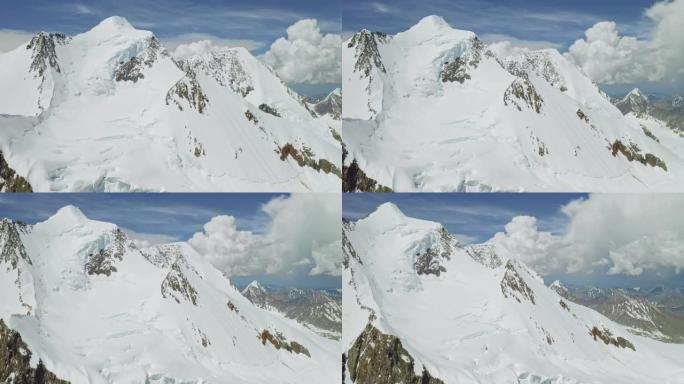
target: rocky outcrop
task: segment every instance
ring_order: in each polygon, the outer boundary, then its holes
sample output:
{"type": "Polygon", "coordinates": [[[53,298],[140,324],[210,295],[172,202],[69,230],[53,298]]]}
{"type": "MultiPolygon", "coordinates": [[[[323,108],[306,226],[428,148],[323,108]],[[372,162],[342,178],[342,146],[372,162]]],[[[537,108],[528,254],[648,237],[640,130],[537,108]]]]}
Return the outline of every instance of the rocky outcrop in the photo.
{"type": "Polygon", "coordinates": [[[193,74],[188,74],[180,80],[167,92],[166,99],[166,105],[168,105],[172,102],[183,112],[183,105],[187,103],[190,108],[195,110],[201,114],[205,112],[209,100],[193,74]]]}
{"type": "Polygon", "coordinates": [[[626,339],[622,337],[614,337],[609,329],[606,328],[600,329],[598,327],[594,326],[589,333],[593,338],[595,340],[599,339],[603,341],[607,345],[613,345],[620,348],[627,348],[631,349],[635,352],[635,347],[631,342],[626,339]]]}
{"type": "Polygon", "coordinates": [[[252,78],[243,66],[240,57],[239,51],[235,49],[216,49],[204,55],[189,59],[185,64],[186,68],[192,68],[193,71],[202,72],[216,80],[221,85],[229,88],[234,92],[244,97],[254,90],[254,87],[252,78]]]}
{"type": "Polygon", "coordinates": [[[496,252],[493,246],[488,244],[476,244],[474,245],[470,245],[465,248],[466,253],[474,260],[488,268],[494,269],[500,267],[503,263],[503,262],[496,252]]]}
{"type": "Polygon", "coordinates": [[[427,248],[424,252],[416,254],[416,258],[414,262],[414,268],[418,275],[431,274],[438,276],[443,272],[446,272],[446,268],[442,264],[445,260],[449,260],[452,251],[451,244],[453,240],[451,236],[443,226],[440,230],[440,235],[439,244],[434,247],[427,248]]]}
{"type": "Polygon", "coordinates": [[[281,116],[277,110],[277,109],[266,104],[260,104],[258,108],[262,111],[266,113],[270,114],[277,117],[281,117],[281,116]]]}
{"type": "Polygon", "coordinates": [[[420,375],[415,373],[414,368],[415,363],[414,359],[402,345],[401,340],[395,336],[384,334],[369,323],[364,330],[357,338],[351,348],[343,357],[343,363],[346,359],[346,371],[348,371],[351,382],[358,384],[393,384],[397,383],[412,384],[443,384],[442,380],[432,377],[424,366],[420,375]]]}
{"type": "Polygon", "coordinates": [[[20,236],[20,231],[25,230],[26,224],[14,222],[8,219],[3,219],[0,222],[0,265],[5,264],[8,270],[11,269],[17,269],[20,258],[24,260],[30,265],[32,264],[20,236]]]}
{"type": "Polygon", "coordinates": [[[635,143],[630,143],[629,147],[625,145],[619,140],[615,140],[609,148],[614,157],[621,153],[629,162],[636,161],[644,165],[649,165],[652,167],[658,167],[666,171],[667,171],[667,167],[664,161],[655,155],[650,153],[642,154],[639,146],[635,143]]]}
{"type": "Polygon", "coordinates": [[[309,167],[317,171],[321,171],[325,173],[331,173],[341,178],[342,174],[336,165],[326,159],[321,159],[315,160],[315,154],[309,148],[304,145],[301,151],[294,147],[290,142],[281,147],[280,150],[280,160],[284,161],[289,157],[296,161],[300,167],[309,167]]]}
{"type": "Polygon", "coordinates": [[[259,338],[264,346],[269,342],[274,348],[278,350],[283,349],[291,353],[300,354],[306,355],[307,357],[311,357],[310,353],[307,348],[295,341],[287,341],[285,337],[279,332],[275,332],[274,334],[267,330],[264,330],[260,333],[259,338]]]}
{"type": "Polygon", "coordinates": [[[33,50],[32,61],[29,71],[36,72],[39,77],[43,77],[48,67],[53,68],[56,72],[60,73],[61,69],[59,65],[55,46],[67,43],[69,39],[66,35],[59,33],[49,33],[41,32],[32,38],[26,48],[28,50],[33,50]]]}
{"type": "Polygon", "coordinates": [[[161,293],[164,298],[172,298],[179,304],[183,301],[189,302],[196,306],[197,306],[198,294],[197,290],[193,287],[183,272],[181,265],[185,263],[184,259],[179,259],[171,265],[171,270],[167,275],[161,285],[161,293]]]}
{"type": "Polygon", "coordinates": [[[514,75],[525,79],[529,79],[529,75],[533,74],[544,79],[547,83],[563,92],[567,90],[567,88],[564,80],[554,65],[551,60],[549,51],[540,50],[542,51],[531,51],[518,55],[509,56],[503,59],[500,63],[508,72],[514,75]]]}
{"type": "Polygon", "coordinates": [[[89,275],[103,275],[110,276],[112,273],[117,272],[116,263],[122,260],[128,246],[128,242],[126,236],[118,227],[114,232],[114,241],[104,248],[95,254],[90,254],[85,265],[86,271],[89,275]]]}
{"type": "Polygon", "coordinates": [[[380,184],[375,180],[367,176],[363,170],[359,166],[355,158],[349,166],[345,165],[345,160],[348,153],[343,143],[343,158],[342,181],[342,188],[343,192],[392,192],[392,189],[380,184]]]}
{"type": "Polygon", "coordinates": [[[442,82],[458,82],[462,84],[467,80],[471,79],[471,77],[468,73],[468,70],[477,68],[482,58],[484,47],[484,45],[476,36],[470,40],[470,50],[464,55],[442,65],[440,72],[440,77],[442,82]]]}
{"type": "Polygon", "coordinates": [[[8,328],[2,319],[0,319],[0,382],[10,384],[69,384],[69,382],[64,380],[59,379],[56,375],[47,369],[40,359],[35,367],[31,367],[32,353],[22,339],[19,333],[8,328]]]}
{"type": "Polygon", "coordinates": [[[2,151],[0,151],[0,192],[33,192],[32,188],[28,181],[23,177],[16,174],[15,170],[10,167],[3,155],[2,151]]]}
{"type": "Polygon", "coordinates": [[[350,260],[352,259],[356,260],[359,264],[363,264],[362,260],[360,259],[347,235],[347,231],[351,230],[352,222],[345,218],[343,218],[343,224],[342,239],[343,261],[343,266],[345,269],[349,267],[350,260]]]}
{"type": "Polygon", "coordinates": [[[378,43],[382,44],[388,41],[391,37],[384,33],[380,32],[372,32],[364,29],[354,35],[348,44],[347,48],[355,48],[357,61],[354,66],[354,72],[360,72],[367,76],[369,76],[372,69],[374,67],[384,73],[387,72],[381,59],[381,56],[378,49],[378,43]]]}
{"type": "Polygon", "coordinates": [[[505,272],[502,280],[500,284],[503,295],[507,298],[511,297],[515,299],[516,301],[521,302],[525,300],[535,304],[535,298],[533,290],[529,287],[516,268],[513,261],[509,260],[505,266],[505,272]]]}
{"type": "Polygon", "coordinates": [[[157,60],[159,56],[168,56],[168,54],[162,47],[158,39],[154,36],[149,39],[147,48],[140,54],[125,61],[120,62],[118,67],[115,71],[115,79],[117,82],[126,81],[130,81],[135,83],[139,80],[144,78],[143,72],[145,67],[151,68],[157,60]]]}
{"type": "Polygon", "coordinates": [[[504,93],[504,103],[506,106],[511,105],[515,106],[521,112],[523,107],[529,108],[537,113],[541,113],[543,102],[542,97],[537,93],[536,89],[529,80],[522,78],[516,78],[511,84],[504,93]]]}

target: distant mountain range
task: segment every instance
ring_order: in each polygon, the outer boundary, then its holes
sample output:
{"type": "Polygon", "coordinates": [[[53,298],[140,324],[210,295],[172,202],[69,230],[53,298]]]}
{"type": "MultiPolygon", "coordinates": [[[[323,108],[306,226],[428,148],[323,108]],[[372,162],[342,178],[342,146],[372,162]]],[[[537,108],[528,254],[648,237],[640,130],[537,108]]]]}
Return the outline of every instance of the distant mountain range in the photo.
{"type": "Polygon", "coordinates": [[[556,280],[550,287],[567,299],[581,305],[594,309],[616,322],[628,327],[631,332],[667,342],[684,343],[684,287],[668,288],[661,286],[648,290],[629,288],[566,287],[556,280]]]}
{"type": "Polygon", "coordinates": [[[322,335],[336,340],[340,338],[342,330],[342,311],[341,304],[342,296],[340,291],[321,289],[310,289],[271,287],[264,287],[257,281],[253,281],[242,290],[242,294],[255,305],[264,309],[281,313],[287,318],[294,319],[322,335]]]}

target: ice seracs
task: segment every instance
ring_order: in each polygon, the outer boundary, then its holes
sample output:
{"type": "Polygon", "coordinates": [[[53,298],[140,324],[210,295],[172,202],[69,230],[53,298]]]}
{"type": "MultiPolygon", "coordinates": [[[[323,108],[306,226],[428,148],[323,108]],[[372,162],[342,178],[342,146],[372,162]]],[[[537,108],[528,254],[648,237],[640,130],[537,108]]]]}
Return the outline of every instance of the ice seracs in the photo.
{"type": "Polygon", "coordinates": [[[654,141],[638,121],[623,115],[579,68],[554,49],[519,51],[510,54],[490,48],[473,33],[452,28],[441,18],[430,15],[405,31],[392,35],[361,30],[343,44],[343,186],[344,190],[445,191],[680,191],[684,174],[684,159],[681,155],[682,140],[660,124],[652,124],[645,128],[661,141],[654,141]]]}
{"type": "MultiPolygon", "coordinates": [[[[268,383],[311,383],[332,382],[339,377],[339,345],[296,322],[257,307],[240,294],[222,273],[204,260],[185,242],[139,248],[114,224],[89,220],[77,207],[65,207],[45,221],[30,226],[5,219],[0,223],[0,252],[13,255],[11,260],[0,259],[0,321],[0,344],[5,333],[12,332],[20,337],[31,356],[30,367],[37,370],[39,364],[57,378],[74,384],[99,382],[268,383]]],[[[21,365],[7,373],[19,378],[21,365]]]]}
{"type": "Polygon", "coordinates": [[[540,276],[518,259],[518,255],[496,243],[461,245],[438,223],[407,217],[394,206],[385,204],[367,217],[354,222],[344,222],[343,229],[345,267],[343,271],[343,301],[344,319],[342,340],[345,383],[361,383],[392,384],[398,382],[443,383],[472,383],[527,382],[581,383],[599,380],[620,383],[656,383],[670,381],[684,373],[684,345],[664,343],[638,335],[589,308],[573,303],[546,286],[540,276]],[[421,264],[414,263],[429,250],[434,250],[444,270],[440,273],[420,273],[421,264]]]}
{"type": "Polygon", "coordinates": [[[41,34],[11,52],[0,54],[0,87],[14,90],[14,96],[0,97],[0,151],[8,167],[37,191],[337,191],[341,183],[339,124],[312,111],[302,97],[287,87],[274,72],[243,48],[217,48],[188,57],[173,57],[152,32],[134,29],[124,18],[110,17],[85,33],[70,37],[59,34],[41,34]]]}

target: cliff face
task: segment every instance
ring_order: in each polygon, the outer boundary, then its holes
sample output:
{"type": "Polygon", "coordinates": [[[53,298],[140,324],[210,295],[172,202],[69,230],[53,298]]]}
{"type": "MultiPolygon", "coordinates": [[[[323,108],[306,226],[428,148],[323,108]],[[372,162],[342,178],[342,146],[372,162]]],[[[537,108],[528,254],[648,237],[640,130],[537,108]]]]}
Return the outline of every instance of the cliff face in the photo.
{"type": "Polygon", "coordinates": [[[69,384],[69,382],[59,379],[43,365],[41,360],[34,369],[30,364],[32,354],[22,339],[19,333],[8,328],[2,319],[0,319],[0,363],[0,382],[6,383],[27,384],[69,384]]]}

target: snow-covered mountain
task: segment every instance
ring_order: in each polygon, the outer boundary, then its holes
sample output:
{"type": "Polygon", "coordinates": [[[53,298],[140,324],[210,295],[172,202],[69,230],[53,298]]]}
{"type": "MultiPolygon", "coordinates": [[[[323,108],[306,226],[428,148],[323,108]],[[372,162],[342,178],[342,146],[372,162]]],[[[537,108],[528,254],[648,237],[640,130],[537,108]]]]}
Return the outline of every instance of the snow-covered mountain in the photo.
{"type": "Polygon", "coordinates": [[[684,139],[667,128],[655,125],[648,127],[650,136],[635,119],[625,117],[584,73],[556,50],[548,49],[508,54],[485,44],[472,32],[453,29],[439,16],[428,16],[406,31],[393,35],[362,30],[345,42],[343,48],[343,139],[346,151],[343,162],[343,187],[348,190],[443,191],[651,191],[682,190],[684,183],[684,139]]]}
{"type": "Polygon", "coordinates": [[[0,326],[7,325],[0,332],[20,336],[24,346],[14,343],[16,356],[31,354],[30,365],[36,370],[39,363],[58,378],[73,383],[317,383],[334,382],[339,376],[338,343],[320,336],[294,321],[256,307],[231,285],[228,279],[201,257],[185,242],[138,248],[116,225],[87,219],[76,207],[67,206],[45,221],[30,226],[4,218],[0,225],[0,326]]]}
{"type": "Polygon", "coordinates": [[[624,114],[633,113],[636,115],[642,115],[648,113],[649,107],[649,101],[648,97],[641,92],[638,88],[635,88],[618,101],[614,103],[617,108],[624,114]]]}
{"type": "Polygon", "coordinates": [[[341,89],[337,88],[334,90],[323,99],[314,104],[311,105],[311,109],[319,116],[323,116],[327,115],[334,120],[340,120],[342,112],[342,96],[341,89]]]}
{"type": "Polygon", "coordinates": [[[296,288],[288,289],[266,288],[255,280],[248,285],[242,290],[242,294],[255,305],[264,309],[277,312],[288,318],[293,319],[310,328],[314,331],[328,338],[339,339],[341,335],[342,325],[342,317],[341,298],[324,289],[302,289],[296,288]]]}
{"type": "MultiPolygon", "coordinates": [[[[652,338],[669,342],[684,343],[684,318],[679,317],[666,306],[660,305],[652,299],[638,291],[633,291],[617,288],[575,287],[571,289],[564,288],[564,292],[561,296],[581,305],[591,308],[603,314],[609,318],[627,327],[631,332],[644,335],[652,338]]],[[[557,289],[555,283],[548,287],[557,289]]]]}
{"type": "Polygon", "coordinates": [[[343,223],[344,268],[343,273],[343,345],[346,383],[591,383],[684,383],[684,345],[665,343],[630,333],[627,329],[595,311],[565,299],[543,284],[542,278],[499,244],[462,245],[441,224],[407,217],[393,204],[385,203],[364,219],[343,223]]]}
{"type": "Polygon", "coordinates": [[[645,133],[654,140],[661,141],[649,130],[654,128],[661,131],[664,126],[669,129],[684,139],[684,105],[681,100],[682,96],[677,96],[670,98],[666,98],[652,101],[636,87],[622,98],[614,101],[614,103],[627,118],[640,124],[645,133]]]}
{"type": "Polygon", "coordinates": [[[27,179],[35,191],[337,191],[340,187],[340,167],[341,147],[338,130],[310,109],[302,97],[287,87],[274,72],[243,48],[219,48],[187,58],[174,58],[151,32],[136,30],[122,17],[107,18],[89,31],[72,37],[61,34],[41,33],[13,51],[0,55],[0,88],[13,90],[0,97],[0,149],[10,167],[27,179]]]}

